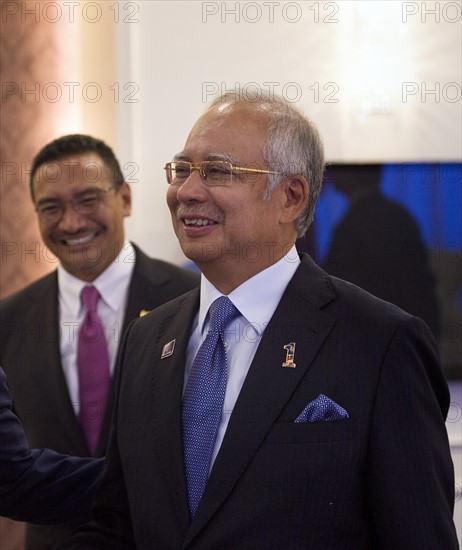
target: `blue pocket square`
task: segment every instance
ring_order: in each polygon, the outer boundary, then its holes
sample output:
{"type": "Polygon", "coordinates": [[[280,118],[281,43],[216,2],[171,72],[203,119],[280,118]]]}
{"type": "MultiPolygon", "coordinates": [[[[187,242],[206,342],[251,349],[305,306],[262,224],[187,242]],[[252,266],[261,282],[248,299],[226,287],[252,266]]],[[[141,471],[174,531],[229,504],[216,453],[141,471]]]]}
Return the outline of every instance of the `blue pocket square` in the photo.
{"type": "Polygon", "coordinates": [[[349,415],[347,411],[324,394],[320,394],[316,399],[309,403],[295,421],[297,423],[315,422],[337,420],[349,418],[349,415]]]}

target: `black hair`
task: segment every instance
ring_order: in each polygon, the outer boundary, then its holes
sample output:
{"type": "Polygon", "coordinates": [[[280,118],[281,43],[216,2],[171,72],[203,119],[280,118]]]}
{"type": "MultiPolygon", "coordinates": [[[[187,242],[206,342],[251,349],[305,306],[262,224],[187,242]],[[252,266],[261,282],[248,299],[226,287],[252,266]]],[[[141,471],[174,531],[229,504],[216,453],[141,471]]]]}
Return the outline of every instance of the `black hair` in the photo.
{"type": "Polygon", "coordinates": [[[117,159],[112,149],[103,141],[88,135],[76,134],[70,134],[56,139],[48,144],[40,150],[33,160],[30,176],[30,190],[32,198],[34,198],[33,184],[35,175],[40,166],[54,161],[58,161],[69,157],[91,152],[97,154],[101,159],[109,170],[113,177],[113,184],[116,189],[121,187],[124,182],[124,177],[117,159]]]}

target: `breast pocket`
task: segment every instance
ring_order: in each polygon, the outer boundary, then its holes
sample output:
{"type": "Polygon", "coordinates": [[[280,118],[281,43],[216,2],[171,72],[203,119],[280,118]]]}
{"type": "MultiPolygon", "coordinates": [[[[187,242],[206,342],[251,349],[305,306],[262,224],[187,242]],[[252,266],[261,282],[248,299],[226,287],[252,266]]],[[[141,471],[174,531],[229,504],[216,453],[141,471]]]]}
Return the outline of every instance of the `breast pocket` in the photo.
{"type": "Polygon", "coordinates": [[[275,423],[268,433],[265,442],[270,444],[297,443],[322,443],[351,440],[354,436],[355,430],[355,422],[350,418],[341,420],[300,423],[275,423]]]}

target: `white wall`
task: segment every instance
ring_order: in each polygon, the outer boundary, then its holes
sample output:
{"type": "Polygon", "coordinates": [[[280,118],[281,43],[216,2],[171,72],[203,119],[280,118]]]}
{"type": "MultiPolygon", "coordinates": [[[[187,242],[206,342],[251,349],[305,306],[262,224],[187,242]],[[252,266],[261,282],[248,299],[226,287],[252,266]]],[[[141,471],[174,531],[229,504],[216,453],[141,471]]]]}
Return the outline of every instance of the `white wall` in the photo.
{"type": "Polygon", "coordinates": [[[461,160],[461,2],[344,1],[337,2],[229,2],[165,1],[120,2],[117,29],[117,76],[122,96],[118,105],[119,129],[118,152],[125,162],[136,164],[135,205],[129,228],[130,236],[151,253],[177,262],[184,260],[172,234],[164,197],[166,184],[162,167],[182,147],[190,129],[213,92],[237,85],[244,92],[251,87],[277,91],[303,108],[318,124],[324,137],[328,159],[340,161],[420,161],[461,160]]]}

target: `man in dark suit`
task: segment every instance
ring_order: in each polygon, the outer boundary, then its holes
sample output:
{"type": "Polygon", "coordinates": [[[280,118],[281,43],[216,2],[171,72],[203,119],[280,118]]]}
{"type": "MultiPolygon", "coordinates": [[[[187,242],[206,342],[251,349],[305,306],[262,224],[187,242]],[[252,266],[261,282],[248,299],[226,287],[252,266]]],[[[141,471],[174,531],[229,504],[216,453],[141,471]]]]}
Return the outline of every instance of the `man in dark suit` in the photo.
{"type": "Polygon", "coordinates": [[[439,325],[435,278],[430,267],[428,254],[417,224],[409,212],[399,204],[386,197],[380,190],[381,166],[374,164],[363,164],[354,166],[331,165],[327,172],[326,179],[332,181],[335,188],[349,199],[349,208],[345,215],[334,229],[329,249],[324,262],[323,267],[328,273],[353,283],[382,299],[398,306],[408,312],[423,319],[437,338],[439,325]]]}
{"type": "Polygon", "coordinates": [[[201,288],[164,305],[130,325],[120,349],[116,406],[105,474],[96,496],[91,519],[62,548],[120,549],[263,550],[286,548],[293,550],[404,550],[426,548],[458,548],[452,516],[454,493],[453,470],[444,422],[449,404],[448,389],[439,365],[433,337],[422,321],[348,283],[329,276],[306,255],[299,257],[293,245],[310,224],[322,181],[323,153],[317,129],[291,105],[275,97],[228,94],[216,100],[193,127],[183,150],[166,168],[169,185],[167,199],[175,231],[184,251],[202,270],[201,288]]]}
{"type": "MultiPolygon", "coordinates": [[[[58,269],[3,301],[0,306],[2,342],[0,348],[0,361],[7,374],[16,409],[24,425],[29,444],[34,447],[46,447],[68,455],[100,457],[104,455],[113,405],[114,389],[110,381],[118,346],[124,329],[133,318],[166,302],[197,286],[198,275],[160,260],[148,258],[138,247],[125,240],[124,219],[131,211],[131,194],[114,153],[104,142],[86,135],[71,135],[59,138],[42,149],[34,160],[30,176],[31,194],[36,207],[41,234],[46,245],[59,259],[58,269]],[[93,389],[99,384],[93,378],[82,381],[80,337],[85,321],[86,312],[81,300],[85,286],[98,290],[97,315],[97,331],[97,335],[101,336],[106,356],[101,402],[82,394],[82,387],[93,389]]],[[[68,526],[41,527],[29,526],[26,536],[26,545],[29,550],[59,548],[60,542],[73,528],[68,526]]],[[[96,361],[90,368],[90,375],[102,369],[102,362],[96,361]]],[[[89,351],[90,360],[97,355],[95,351],[89,351]]]]}
{"type": "Polygon", "coordinates": [[[12,410],[12,398],[7,386],[4,371],[0,369],[0,514],[18,520],[39,523],[54,523],[79,520],[83,521],[89,517],[91,502],[102,472],[103,459],[79,458],[59,454],[49,449],[30,449],[27,443],[25,434],[19,420],[12,410]]]}

